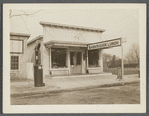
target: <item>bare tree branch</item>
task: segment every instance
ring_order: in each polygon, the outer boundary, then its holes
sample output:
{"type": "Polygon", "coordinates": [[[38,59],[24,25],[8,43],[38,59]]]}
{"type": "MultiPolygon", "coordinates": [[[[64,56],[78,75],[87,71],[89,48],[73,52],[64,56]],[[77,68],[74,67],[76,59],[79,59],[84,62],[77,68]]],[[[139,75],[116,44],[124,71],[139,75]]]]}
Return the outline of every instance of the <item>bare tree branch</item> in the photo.
{"type": "Polygon", "coordinates": [[[140,62],[140,58],[139,45],[137,43],[133,43],[130,49],[129,50],[129,51],[125,57],[128,61],[130,63],[134,63],[134,62],[139,64],[140,62]]]}
{"type": "MultiPolygon", "coordinates": [[[[28,13],[19,14],[13,15],[9,15],[9,19],[10,18],[17,16],[23,16],[21,15],[29,16],[34,14],[42,10],[43,9],[39,10],[33,13],[28,14],[28,13]]],[[[11,12],[12,12],[12,11],[11,10],[11,12]]]]}

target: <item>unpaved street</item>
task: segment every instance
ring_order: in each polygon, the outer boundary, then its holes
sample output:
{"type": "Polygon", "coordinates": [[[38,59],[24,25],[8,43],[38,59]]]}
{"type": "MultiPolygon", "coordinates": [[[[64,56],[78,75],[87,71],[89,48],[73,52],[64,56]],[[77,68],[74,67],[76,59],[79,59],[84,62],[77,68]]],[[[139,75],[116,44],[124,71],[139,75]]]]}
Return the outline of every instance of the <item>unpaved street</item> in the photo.
{"type": "Polygon", "coordinates": [[[84,90],[67,92],[57,93],[44,94],[40,95],[40,94],[37,95],[20,97],[20,96],[15,97],[11,97],[11,104],[14,105],[41,105],[60,104],[139,104],[140,102],[140,83],[136,83],[134,84],[125,85],[121,86],[100,88],[88,89],[84,90]]]}

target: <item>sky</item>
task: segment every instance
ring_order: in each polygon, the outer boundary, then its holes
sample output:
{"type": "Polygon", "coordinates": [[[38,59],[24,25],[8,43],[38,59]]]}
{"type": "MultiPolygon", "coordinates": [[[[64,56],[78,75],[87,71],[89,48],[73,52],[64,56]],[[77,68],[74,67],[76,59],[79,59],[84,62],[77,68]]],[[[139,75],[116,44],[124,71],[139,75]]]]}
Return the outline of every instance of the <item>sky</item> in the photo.
{"type": "MultiPolygon", "coordinates": [[[[10,30],[11,32],[30,33],[31,37],[27,40],[29,41],[39,35],[43,35],[43,29],[41,25],[38,23],[41,21],[57,23],[64,24],[72,25],[89,27],[105,29],[106,31],[102,33],[102,39],[103,41],[113,39],[119,38],[121,37],[126,39],[127,41],[123,45],[123,50],[124,56],[127,54],[130,48],[133,43],[139,43],[139,10],[134,8],[130,9],[98,9],[94,8],[90,9],[74,9],[68,8],[62,9],[58,8],[60,9],[47,9],[27,10],[23,9],[17,10],[13,9],[11,15],[14,15],[26,13],[30,14],[36,12],[35,14],[27,16],[24,15],[20,16],[15,16],[10,18],[10,30]]],[[[121,47],[113,47],[115,48],[105,49],[104,52],[121,57],[121,47]]]]}

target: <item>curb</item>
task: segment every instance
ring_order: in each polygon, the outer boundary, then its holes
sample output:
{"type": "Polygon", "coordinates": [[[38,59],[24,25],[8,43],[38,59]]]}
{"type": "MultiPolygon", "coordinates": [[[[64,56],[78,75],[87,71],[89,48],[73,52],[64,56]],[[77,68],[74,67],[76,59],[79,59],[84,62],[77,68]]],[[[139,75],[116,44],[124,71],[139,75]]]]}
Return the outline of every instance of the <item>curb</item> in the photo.
{"type": "Polygon", "coordinates": [[[118,86],[122,86],[127,84],[128,85],[129,84],[140,83],[140,81],[133,81],[131,82],[122,82],[109,84],[97,85],[91,86],[81,87],[73,88],[65,89],[61,89],[57,90],[56,88],[56,90],[52,90],[38,91],[29,92],[19,93],[14,93],[10,94],[11,97],[15,97],[20,96],[18,97],[25,96],[26,96],[38,94],[42,94],[57,93],[68,92],[73,91],[77,91],[87,89],[99,88],[104,87],[109,87],[118,86]]]}

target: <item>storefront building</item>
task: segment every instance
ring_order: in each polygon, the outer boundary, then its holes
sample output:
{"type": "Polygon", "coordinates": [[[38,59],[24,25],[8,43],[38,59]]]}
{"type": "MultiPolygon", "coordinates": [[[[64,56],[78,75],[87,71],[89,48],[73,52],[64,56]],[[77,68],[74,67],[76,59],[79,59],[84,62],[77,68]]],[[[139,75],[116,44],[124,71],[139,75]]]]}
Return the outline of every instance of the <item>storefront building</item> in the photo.
{"type": "Polygon", "coordinates": [[[96,74],[99,73],[103,73],[103,72],[102,49],[97,49],[89,50],[87,46],[91,43],[99,42],[103,39],[101,39],[101,35],[105,30],[102,29],[90,28],[76,26],[59,24],[46,22],[40,22],[40,23],[43,27],[43,36],[39,36],[32,40],[32,41],[28,42],[28,49],[32,49],[35,47],[35,43],[38,39],[41,43],[41,49],[40,47],[41,53],[41,63],[43,66],[43,78],[47,75],[62,75],[81,74],[92,73],[96,74]]]}

